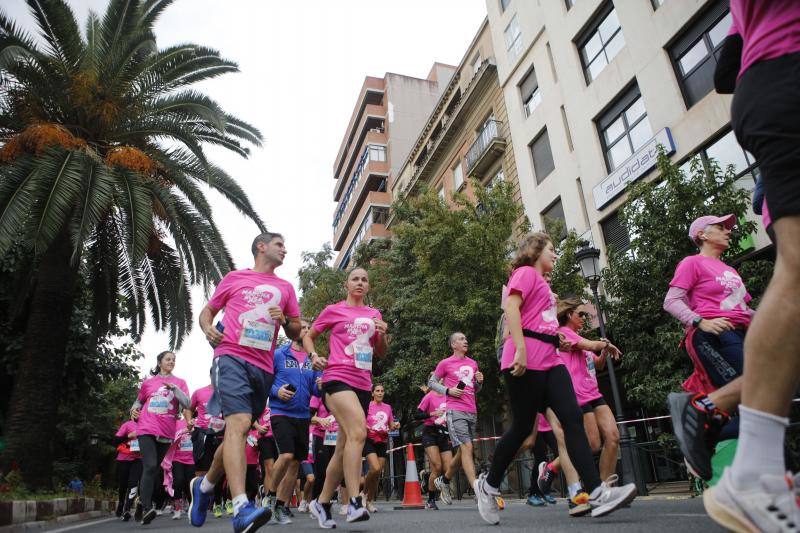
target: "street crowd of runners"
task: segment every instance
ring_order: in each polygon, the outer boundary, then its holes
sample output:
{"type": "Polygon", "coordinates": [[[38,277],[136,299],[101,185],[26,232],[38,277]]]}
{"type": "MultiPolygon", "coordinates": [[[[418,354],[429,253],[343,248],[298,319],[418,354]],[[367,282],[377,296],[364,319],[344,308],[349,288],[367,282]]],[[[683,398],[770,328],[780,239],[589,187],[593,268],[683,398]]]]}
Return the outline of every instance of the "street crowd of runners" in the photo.
{"type": "MultiPolygon", "coordinates": [[[[214,352],[209,385],[192,392],[174,372],[175,353],[161,352],[151,376],[143,381],[129,419],[118,430],[119,517],[149,525],[171,501],[172,517],[201,527],[209,517],[230,515],[234,532],[254,531],[268,522],[288,524],[294,513],[309,513],[322,528],[336,528],[336,519],[355,522],[369,520],[387,456],[388,433],[399,428],[382,386],[372,375],[374,359],[387,357],[390,331],[379,310],[364,304],[370,285],[368,269],[358,266],[347,271],[345,300],[331,303],[313,319],[302,318],[293,285],[274,274],[286,255],[283,236],[266,232],[253,240],[254,267],[227,273],[200,314],[200,325],[214,352]],[[327,357],[317,354],[322,334],[327,334],[327,357]],[[280,330],[292,341],[277,347],[280,330]]],[[[775,273],[757,311],[749,307],[750,296],[737,270],[721,261],[736,225],[735,215],[711,214],[693,220],[686,232],[699,251],[678,263],[663,308],[686,327],[684,346],[695,367],[682,392],[670,394],[667,401],[680,448],[692,473],[706,480],[712,477],[711,458],[717,441],[739,435],[736,456],[715,486],[703,493],[706,510],[715,521],[734,531],[797,531],[800,527],[800,476],[785,472],[784,443],[790,405],[800,378],[800,257],[800,14],[800,2],[731,0],[733,25],[723,48],[714,81],[719,92],[733,92],[732,124],[740,144],[758,159],[761,177],[754,205],[776,246],[775,273]]],[[[479,516],[489,524],[500,524],[500,487],[510,464],[521,449],[532,448],[536,461],[528,503],[537,506],[555,503],[550,486],[560,471],[567,481],[568,515],[601,517],[629,506],[637,495],[633,482],[618,486],[616,472],[619,436],[615,418],[599,390],[594,372],[623,353],[607,339],[591,340],[581,336],[592,309],[575,296],[553,294],[548,279],[557,258],[551,238],[536,231],[519,240],[502,296],[502,341],[497,356],[506,391],[510,425],[497,443],[488,473],[476,473],[473,448],[483,373],[469,353],[468,336],[456,330],[446,340],[451,352],[431,370],[415,419],[423,421],[422,441],[429,467],[427,509],[453,503],[452,480],[462,469],[474,492],[479,516]],[[557,460],[545,461],[548,448],[557,460]]]]}

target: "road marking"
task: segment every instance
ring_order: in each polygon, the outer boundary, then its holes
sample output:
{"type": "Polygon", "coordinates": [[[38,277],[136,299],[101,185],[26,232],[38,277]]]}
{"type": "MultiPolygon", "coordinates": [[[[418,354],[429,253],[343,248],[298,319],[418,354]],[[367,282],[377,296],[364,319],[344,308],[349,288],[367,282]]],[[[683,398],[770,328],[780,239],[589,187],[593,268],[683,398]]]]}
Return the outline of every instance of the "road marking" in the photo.
{"type": "Polygon", "coordinates": [[[49,530],[49,533],[58,533],[75,530],[100,524],[119,519],[113,518],[105,518],[107,519],[98,520],[75,525],[53,530],[49,530]]]}

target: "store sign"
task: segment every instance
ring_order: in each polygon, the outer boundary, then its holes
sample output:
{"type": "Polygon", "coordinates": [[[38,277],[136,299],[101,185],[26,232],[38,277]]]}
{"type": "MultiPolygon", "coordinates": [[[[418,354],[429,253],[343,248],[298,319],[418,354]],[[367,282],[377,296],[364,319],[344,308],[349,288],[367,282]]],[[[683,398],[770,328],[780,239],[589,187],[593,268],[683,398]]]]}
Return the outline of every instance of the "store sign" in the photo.
{"type": "Polygon", "coordinates": [[[657,146],[662,144],[668,157],[676,152],[676,147],[669,128],[663,128],[637,151],[593,189],[593,193],[596,209],[600,210],[625,190],[629,184],[639,179],[656,167],[658,152],[657,146]]]}

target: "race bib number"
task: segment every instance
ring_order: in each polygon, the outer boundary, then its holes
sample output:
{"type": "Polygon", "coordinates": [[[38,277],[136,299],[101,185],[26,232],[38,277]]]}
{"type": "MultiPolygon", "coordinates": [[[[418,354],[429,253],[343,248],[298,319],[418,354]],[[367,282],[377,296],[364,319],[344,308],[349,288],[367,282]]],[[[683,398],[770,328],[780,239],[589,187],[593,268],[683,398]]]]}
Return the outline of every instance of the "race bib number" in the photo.
{"type": "Polygon", "coordinates": [[[215,432],[219,432],[223,430],[225,426],[225,420],[217,417],[211,417],[209,421],[209,428],[215,432]]]}
{"type": "Polygon", "coordinates": [[[354,355],[355,367],[359,369],[365,370],[372,371],[372,366],[373,352],[371,347],[365,347],[357,350],[354,355]]]}
{"type": "Polygon", "coordinates": [[[587,354],[586,358],[587,366],[588,371],[590,375],[595,376],[596,376],[596,368],[594,358],[592,355],[587,354]]]}
{"type": "Polygon", "coordinates": [[[167,414],[169,410],[170,404],[166,398],[154,396],[151,399],[148,405],[148,412],[161,415],[167,414]]]}
{"type": "Polygon", "coordinates": [[[129,441],[129,448],[131,452],[139,452],[140,448],[138,439],[134,439],[134,440],[129,441]]]}
{"type": "Polygon", "coordinates": [[[239,345],[262,350],[268,350],[272,347],[275,331],[275,325],[253,320],[244,320],[239,340],[239,345]]]}
{"type": "Polygon", "coordinates": [[[248,435],[247,438],[247,444],[252,447],[254,447],[257,445],[257,441],[256,437],[252,435],[248,435]]]}
{"type": "Polygon", "coordinates": [[[323,442],[325,446],[335,446],[337,442],[337,440],[338,432],[325,431],[324,441],[323,442]]]}
{"type": "Polygon", "coordinates": [[[179,447],[180,451],[186,451],[191,452],[193,449],[193,445],[191,439],[192,438],[183,438],[180,443],[179,447]]]}

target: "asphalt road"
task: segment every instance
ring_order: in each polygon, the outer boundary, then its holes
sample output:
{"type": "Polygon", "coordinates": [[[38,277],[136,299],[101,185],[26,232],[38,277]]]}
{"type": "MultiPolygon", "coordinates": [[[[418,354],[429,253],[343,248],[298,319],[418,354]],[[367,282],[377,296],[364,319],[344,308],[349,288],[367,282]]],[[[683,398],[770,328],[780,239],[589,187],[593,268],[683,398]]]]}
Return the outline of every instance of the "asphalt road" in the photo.
{"type": "MultiPolygon", "coordinates": [[[[569,518],[566,503],[562,500],[555,506],[532,508],[519,501],[508,501],[506,510],[501,513],[501,524],[496,530],[553,532],[569,531],[646,532],[677,531],[684,533],[710,533],[723,532],[705,515],[700,499],[653,499],[636,499],[631,507],[602,518],[569,518]]],[[[374,514],[368,522],[349,524],[337,515],[338,529],[359,532],[411,532],[416,533],[438,531],[484,531],[492,527],[481,520],[474,505],[463,501],[438,511],[394,511],[391,504],[379,503],[380,512],[374,514]]],[[[147,527],[131,522],[123,523],[116,519],[102,519],[46,529],[52,533],[74,531],[82,533],[147,531],[149,533],[199,530],[191,527],[186,519],[175,521],[163,514],[147,527]]],[[[304,532],[319,531],[316,521],[305,515],[295,513],[296,517],[293,524],[285,526],[268,525],[258,531],[282,529],[288,532],[304,532]]],[[[217,519],[210,515],[203,529],[203,533],[232,532],[229,518],[217,519]]]]}

